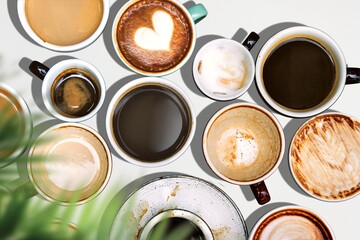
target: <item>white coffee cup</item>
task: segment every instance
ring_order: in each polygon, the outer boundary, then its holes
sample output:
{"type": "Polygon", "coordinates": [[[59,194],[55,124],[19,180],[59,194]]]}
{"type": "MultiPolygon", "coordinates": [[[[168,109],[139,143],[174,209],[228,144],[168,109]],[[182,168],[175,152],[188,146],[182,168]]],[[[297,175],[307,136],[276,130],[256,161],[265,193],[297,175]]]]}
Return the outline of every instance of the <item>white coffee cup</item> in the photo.
{"type": "Polygon", "coordinates": [[[259,92],[268,104],[277,111],[282,114],[287,116],[300,118],[312,116],[322,112],[329,108],[340,96],[344,88],[345,84],[359,83],[360,70],[356,68],[348,68],[346,64],[344,55],[339,47],[333,39],[325,33],[315,28],[304,26],[296,26],[281,31],[274,35],[264,44],[258,55],[256,62],[256,70],[255,77],[259,92]],[[315,42],[324,48],[333,61],[335,70],[335,78],[334,85],[331,91],[322,102],[311,108],[301,110],[291,109],[281,105],[274,100],[269,94],[264,86],[263,69],[266,61],[273,51],[283,43],[293,39],[300,39],[308,39],[315,42]]]}
{"type": "Polygon", "coordinates": [[[195,82],[198,87],[204,94],[213,99],[223,101],[233,100],[244,94],[248,89],[253,81],[255,73],[255,65],[250,51],[260,37],[252,31],[242,44],[234,40],[228,39],[217,39],[210,42],[205,45],[200,49],[195,58],[193,64],[193,74],[195,82]]]}
{"type": "MultiPolygon", "coordinates": [[[[171,163],[182,155],[190,145],[195,133],[196,125],[196,115],[190,100],[184,91],[178,86],[170,81],[154,77],[144,77],[132,81],[119,89],[110,102],[106,116],[106,131],[110,142],[116,152],[125,160],[133,164],[144,167],[159,167],[171,163]],[[117,124],[114,120],[114,116],[117,115],[119,110],[124,108],[121,104],[124,102],[129,102],[128,95],[142,87],[146,87],[148,86],[152,87],[155,86],[162,88],[168,89],[178,96],[176,101],[182,102],[182,103],[186,109],[187,121],[186,126],[187,132],[186,134],[180,133],[177,135],[183,137],[176,148],[176,151],[170,150],[170,152],[160,159],[152,160],[154,159],[147,160],[141,159],[133,155],[121,145],[118,139],[119,138],[123,139],[122,134],[124,133],[115,133],[116,132],[115,128],[117,124]],[[116,138],[116,134],[121,136],[116,138]]],[[[159,106],[168,103],[152,100],[153,105],[149,111],[157,111],[159,106]]],[[[141,125],[145,124],[149,121],[155,121],[152,119],[141,119],[141,125]]],[[[166,124],[174,127],[167,118],[166,124]]],[[[149,143],[153,143],[153,139],[148,139],[144,137],[149,143]]],[[[168,139],[161,139],[165,142],[168,142],[168,139]]],[[[168,143],[164,143],[164,146],[168,146],[168,143]]],[[[137,153],[133,148],[131,151],[137,153]]],[[[126,140],[124,140],[126,146],[127,145],[126,140]]],[[[155,151],[161,152],[161,149],[155,151]]],[[[146,93],[142,92],[140,95],[146,93]]],[[[170,132],[168,136],[172,135],[170,132]]],[[[177,132],[180,129],[176,129],[177,132]]],[[[143,136],[139,136],[140,139],[143,136]]],[[[155,118],[154,115],[151,116],[155,118]]]]}
{"type": "Polygon", "coordinates": [[[32,62],[29,67],[32,72],[38,77],[43,80],[42,89],[42,95],[44,103],[48,111],[55,117],[63,121],[72,122],[79,122],[84,121],[94,116],[101,107],[105,99],[106,88],[104,79],[98,69],[91,64],[83,60],[75,59],[70,59],[59,62],[50,68],[36,61],[32,62]],[[89,112],[85,115],[77,117],[70,117],[60,113],[55,106],[52,99],[52,89],[54,82],[60,74],[69,69],[79,69],[85,72],[91,76],[98,88],[98,96],[99,94],[97,105],[89,112]]]}
{"type": "Polygon", "coordinates": [[[26,14],[26,0],[18,0],[17,8],[18,10],[18,15],[21,23],[24,29],[29,36],[38,44],[42,46],[51,50],[62,52],[69,52],[79,50],[86,47],[92,43],[100,36],[104,29],[106,25],[109,15],[109,0],[103,0],[103,11],[102,18],[99,25],[95,31],[90,37],[79,43],[73,45],[63,46],[52,44],[43,40],[34,32],[29,23],[26,14]]]}

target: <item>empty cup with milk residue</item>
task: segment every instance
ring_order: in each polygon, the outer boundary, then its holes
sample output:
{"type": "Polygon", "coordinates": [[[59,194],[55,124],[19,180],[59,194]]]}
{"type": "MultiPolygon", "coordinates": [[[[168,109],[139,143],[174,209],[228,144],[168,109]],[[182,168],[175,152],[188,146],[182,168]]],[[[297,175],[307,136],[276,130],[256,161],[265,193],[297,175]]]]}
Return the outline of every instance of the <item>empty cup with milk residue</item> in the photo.
{"type": "Polygon", "coordinates": [[[216,100],[225,101],[236,99],[246,92],[253,80],[255,72],[255,68],[253,59],[250,53],[250,51],[260,37],[256,33],[251,32],[242,44],[236,41],[229,39],[217,39],[210,42],[203,46],[196,55],[193,65],[193,74],[195,82],[200,90],[209,97],[216,100]]]}

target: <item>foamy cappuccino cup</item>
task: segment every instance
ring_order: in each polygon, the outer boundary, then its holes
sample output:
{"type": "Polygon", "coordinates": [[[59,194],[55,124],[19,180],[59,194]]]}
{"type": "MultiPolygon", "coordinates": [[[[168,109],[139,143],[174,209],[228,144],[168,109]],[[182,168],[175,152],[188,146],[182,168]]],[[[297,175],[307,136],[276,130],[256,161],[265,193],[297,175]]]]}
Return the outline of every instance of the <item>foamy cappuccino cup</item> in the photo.
{"type": "Polygon", "coordinates": [[[106,25],[109,15],[109,0],[64,0],[60,1],[34,0],[18,0],[17,8],[20,21],[26,33],[39,45],[54,51],[65,52],[75,51],[84,48],[94,42],[102,33],[106,25]]]}
{"type": "Polygon", "coordinates": [[[201,48],[194,59],[193,68],[193,74],[195,82],[198,87],[204,94],[213,99],[223,101],[231,100],[239,97],[247,91],[253,81],[255,72],[255,65],[250,51],[260,37],[252,31],[242,44],[236,41],[229,39],[217,39],[208,43],[201,48]]]}
{"type": "Polygon", "coordinates": [[[298,206],[285,206],[273,210],[264,215],[257,223],[252,230],[249,240],[276,240],[280,239],[295,240],[300,239],[323,240],[333,240],[335,237],[330,227],[321,216],[311,210],[298,206]]]}
{"type": "Polygon", "coordinates": [[[120,59],[128,68],[137,73],[148,76],[161,76],[169,74],[181,68],[187,61],[190,57],[195,47],[196,35],[195,24],[207,16],[207,11],[202,4],[197,4],[187,9],[181,4],[174,0],[160,1],[162,0],[130,0],[120,9],[113,23],[112,34],[113,45],[116,52],[120,59]]]}
{"type": "Polygon", "coordinates": [[[8,187],[10,191],[20,191],[25,190],[26,196],[31,197],[38,194],[48,201],[57,202],[64,205],[85,203],[93,199],[104,189],[108,182],[112,171],[112,162],[110,150],[101,136],[94,130],[84,125],[76,123],[62,123],[51,127],[39,135],[31,147],[28,154],[27,170],[29,179],[20,179],[11,183],[8,187]]]}
{"type": "Polygon", "coordinates": [[[239,185],[250,185],[251,188],[259,204],[264,204],[270,201],[270,196],[265,185],[264,180],[272,174],[276,170],[280,163],[284,153],[284,134],[281,126],[274,116],[264,108],[250,103],[236,103],[227,106],[219,110],[209,121],[205,129],[203,136],[203,152],[206,160],[211,169],[221,178],[228,182],[239,185]]]}

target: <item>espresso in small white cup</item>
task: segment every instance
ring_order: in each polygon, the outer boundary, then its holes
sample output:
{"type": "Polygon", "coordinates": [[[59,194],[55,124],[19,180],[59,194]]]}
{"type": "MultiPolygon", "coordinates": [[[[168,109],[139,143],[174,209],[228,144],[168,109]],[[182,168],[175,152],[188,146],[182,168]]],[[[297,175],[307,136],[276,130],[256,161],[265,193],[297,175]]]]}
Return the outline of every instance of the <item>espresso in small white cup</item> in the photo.
{"type": "Polygon", "coordinates": [[[234,40],[228,39],[217,39],[208,43],[201,48],[194,59],[193,68],[193,74],[195,82],[198,87],[204,94],[213,99],[223,101],[231,100],[239,97],[247,91],[253,81],[255,73],[255,64],[250,51],[260,37],[252,31],[242,44],[234,40]]]}
{"type": "Polygon", "coordinates": [[[55,117],[61,120],[69,122],[80,122],[88,119],[95,115],[102,105],[105,98],[106,89],[104,80],[100,72],[92,65],[86,61],[75,59],[70,59],[59,62],[50,68],[36,61],[32,62],[29,67],[32,73],[43,80],[42,89],[42,95],[44,103],[48,111],[55,117]]]}
{"type": "Polygon", "coordinates": [[[78,50],[83,48],[89,45],[99,37],[105,28],[109,14],[109,0],[64,0],[58,1],[36,0],[18,0],[18,13],[21,24],[26,32],[35,42],[44,47],[55,51],[66,52],[78,50]]]}
{"type": "Polygon", "coordinates": [[[256,65],[256,82],[260,93],[267,103],[278,112],[284,115],[294,117],[307,117],[315,115],[324,111],[330,107],[338,98],[344,89],[345,84],[359,83],[360,69],[347,67],[344,56],[339,47],[333,39],[325,33],[317,29],[306,26],[297,26],[283,30],[276,34],[267,41],[262,48],[257,58],[256,65]]]}
{"type": "Polygon", "coordinates": [[[106,129],[110,142],[118,154],[125,160],[136,165],[146,167],[156,167],[165,165],[173,161],[183,154],[189,146],[193,138],[196,127],[196,116],[192,105],[189,98],[183,90],[175,84],[170,81],[159,78],[151,77],[146,77],[132,81],[119,89],[111,101],[106,116],[106,129]]]}

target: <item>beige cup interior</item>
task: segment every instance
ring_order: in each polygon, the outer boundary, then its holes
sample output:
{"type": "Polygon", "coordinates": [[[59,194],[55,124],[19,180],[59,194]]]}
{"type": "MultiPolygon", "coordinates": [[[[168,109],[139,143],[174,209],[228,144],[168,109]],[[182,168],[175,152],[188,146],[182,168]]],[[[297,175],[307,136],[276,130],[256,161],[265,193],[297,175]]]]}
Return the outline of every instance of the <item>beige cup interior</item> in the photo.
{"type": "Polygon", "coordinates": [[[39,193],[48,199],[66,203],[74,202],[78,203],[88,199],[100,191],[104,186],[109,178],[110,170],[110,161],[108,151],[100,139],[91,132],[83,128],[75,126],[63,126],[53,129],[40,136],[32,149],[30,153],[29,170],[30,177],[39,193]]]}
{"type": "Polygon", "coordinates": [[[273,119],[268,116],[265,112],[257,108],[249,106],[237,106],[228,109],[217,117],[211,125],[205,137],[205,153],[208,162],[218,175],[237,182],[249,182],[261,178],[272,170],[278,162],[282,147],[282,140],[278,128],[273,119]]]}

